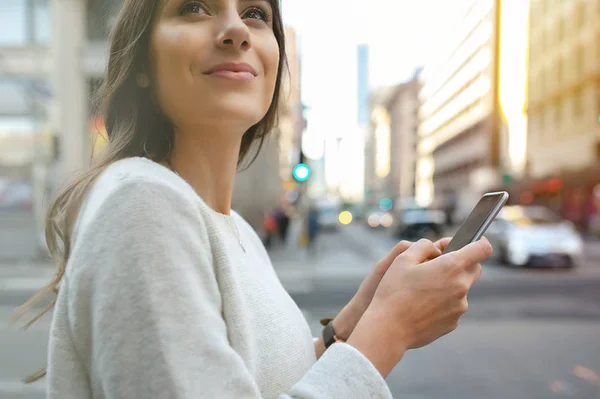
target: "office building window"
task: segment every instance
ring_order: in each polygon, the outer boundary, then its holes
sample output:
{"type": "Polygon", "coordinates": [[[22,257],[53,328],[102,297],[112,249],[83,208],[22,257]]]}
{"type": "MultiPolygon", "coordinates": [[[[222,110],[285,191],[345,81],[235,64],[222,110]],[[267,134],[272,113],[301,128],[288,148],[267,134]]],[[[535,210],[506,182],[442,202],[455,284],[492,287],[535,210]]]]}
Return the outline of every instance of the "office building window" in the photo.
{"type": "Polygon", "coordinates": [[[544,113],[543,109],[538,109],[540,110],[537,110],[531,115],[530,120],[531,131],[532,135],[539,137],[543,136],[543,125],[544,113]]]}
{"type": "Polygon", "coordinates": [[[28,87],[24,80],[16,79],[0,79],[0,114],[7,115],[24,115],[29,113],[31,108],[30,97],[28,91],[28,87]]]}
{"type": "Polygon", "coordinates": [[[583,110],[583,91],[580,89],[575,92],[573,100],[573,112],[574,116],[579,116],[582,114],[583,110]]]}
{"type": "Polygon", "coordinates": [[[559,111],[561,115],[561,121],[565,122],[569,121],[570,116],[571,112],[571,108],[572,98],[568,98],[562,100],[559,105],[560,109],[559,111]]]}
{"type": "Polygon", "coordinates": [[[31,44],[46,44],[49,42],[51,27],[50,29],[51,19],[49,5],[49,0],[0,0],[0,46],[11,47],[19,47],[31,44]]]}
{"type": "Polygon", "coordinates": [[[546,87],[546,72],[545,70],[541,70],[539,75],[538,82],[538,93],[540,97],[544,95],[546,87]]]}
{"type": "Polygon", "coordinates": [[[25,0],[2,0],[0,3],[0,46],[24,46],[27,42],[28,31],[27,24],[27,19],[26,4],[25,0]]]}
{"type": "Polygon", "coordinates": [[[557,26],[557,35],[558,35],[557,39],[557,43],[560,44],[562,43],[565,36],[565,25],[564,18],[561,16],[558,21],[557,26]]]}
{"type": "MultiPolygon", "coordinates": [[[[545,108],[545,110],[544,115],[545,113],[544,122],[544,126],[550,128],[554,125],[554,117],[555,107],[554,105],[550,105],[545,108]]],[[[546,129],[545,131],[544,136],[547,135],[546,129]]]]}
{"type": "Polygon", "coordinates": [[[575,65],[576,67],[575,72],[578,76],[577,75],[578,79],[581,78],[585,71],[585,56],[584,52],[583,47],[580,43],[576,48],[575,53],[575,65]]]}
{"type": "Polygon", "coordinates": [[[32,17],[32,36],[31,41],[36,44],[48,44],[50,40],[51,28],[51,16],[49,0],[30,0],[32,7],[31,13],[32,17]]]}
{"type": "Polygon", "coordinates": [[[582,0],[578,0],[575,6],[575,19],[574,17],[575,26],[573,30],[575,32],[577,32],[579,27],[583,26],[586,22],[586,18],[585,14],[586,10],[586,5],[584,1],[582,0]]]}

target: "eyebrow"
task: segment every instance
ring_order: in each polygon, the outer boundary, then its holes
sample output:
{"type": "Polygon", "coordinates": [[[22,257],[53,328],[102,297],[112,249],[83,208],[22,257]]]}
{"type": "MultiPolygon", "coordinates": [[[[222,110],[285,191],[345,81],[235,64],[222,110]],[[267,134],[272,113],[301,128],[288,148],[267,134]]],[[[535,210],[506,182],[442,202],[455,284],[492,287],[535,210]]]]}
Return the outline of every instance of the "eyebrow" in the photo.
{"type": "MultiPolygon", "coordinates": [[[[237,0],[241,3],[257,2],[266,3],[272,9],[273,9],[273,5],[271,0],[237,0]]],[[[162,13],[163,12],[165,7],[170,4],[177,1],[181,1],[179,0],[165,0],[163,1],[159,1],[163,4],[161,5],[160,6],[160,11],[158,12],[162,13]]],[[[218,0],[216,1],[220,1],[222,0],[218,0]]]]}

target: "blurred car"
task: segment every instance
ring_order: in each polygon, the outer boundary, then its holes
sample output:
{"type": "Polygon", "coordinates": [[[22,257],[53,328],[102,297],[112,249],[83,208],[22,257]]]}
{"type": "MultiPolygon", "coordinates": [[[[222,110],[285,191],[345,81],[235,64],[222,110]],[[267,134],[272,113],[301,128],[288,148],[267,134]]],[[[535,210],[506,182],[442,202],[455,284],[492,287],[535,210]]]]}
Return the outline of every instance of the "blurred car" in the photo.
{"type": "Polygon", "coordinates": [[[327,231],[331,231],[335,230],[339,227],[340,223],[339,218],[340,210],[340,206],[338,202],[329,200],[322,200],[317,203],[317,208],[319,212],[319,225],[321,229],[327,231]]]}
{"type": "Polygon", "coordinates": [[[509,265],[518,266],[551,267],[572,267],[579,264],[583,256],[583,240],[579,233],[571,222],[563,220],[549,209],[541,206],[506,206],[502,210],[495,221],[491,224],[486,233],[486,237],[489,239],[501,261],[509,265]]]}
{"type": "Polygon", "coordinates": [[[427,208],[408,208],[400,211],[397,225],[395,233],[400,239],[415,240],[423,238],[429,239],[433,241],[441,237],[444,231],[446,220],[446,216],[444,212],[440,210],[427,208]]]}

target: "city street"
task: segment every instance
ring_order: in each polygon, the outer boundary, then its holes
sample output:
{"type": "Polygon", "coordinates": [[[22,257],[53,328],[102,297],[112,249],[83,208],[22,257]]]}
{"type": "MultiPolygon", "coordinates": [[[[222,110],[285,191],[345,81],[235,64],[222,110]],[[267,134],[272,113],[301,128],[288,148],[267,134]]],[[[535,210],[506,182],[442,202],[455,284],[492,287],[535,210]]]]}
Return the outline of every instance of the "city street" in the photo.
{"type": "MultiPolygon", "coordinates": [[[[574,270],[515,270],[492,263],[485,264],[483,277],[470,295],[470,309],[458,330],[426,348],[409,352],[388,379],[395,397],[416,399],[443,398],[529,399],[534,398],[583,398],[596,399],[600,397],[600,255],[596,243],[589,243],[587,263],[574,270]]],[[[361,225],[354,224],[321,236],[316,257],[312,258],[293,248],[277,248],[272,251],[274,265],[283,283],[305,313],[315,335],[320,333],[319,318],[334,315],[352,295],[369,268],[394,244],[395,240],[383,231],[372,231],[361,225]]],[[[3,322],[0,332],[0,398],[43,398],[44,382],[27,387],[18,382],[20,378],[44,365],[49,317],[43,319],[29,331],[23,332],[5,325],[10,313],[38,287],[53,275],[50,265],[22,263],[16,266],[7,263],[0,267],[0,318],[3,322]]]]}

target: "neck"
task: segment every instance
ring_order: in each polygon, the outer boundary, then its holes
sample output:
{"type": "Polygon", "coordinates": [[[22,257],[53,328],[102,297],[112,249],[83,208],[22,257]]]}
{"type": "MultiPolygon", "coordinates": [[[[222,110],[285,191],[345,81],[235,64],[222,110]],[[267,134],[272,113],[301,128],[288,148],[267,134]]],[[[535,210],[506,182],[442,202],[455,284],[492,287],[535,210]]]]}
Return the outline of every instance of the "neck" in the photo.
{"type": "Polygon", "coordinates": [[[225,214],[230,214],[234,179],[236,173],[242,134],[236,137],[229,133],[211,131],[209,135],[203,131],[201,135],[197,130],[189,134],[180,131],[175,133],[177,139],[169,160],[169,166],[191,185],[206,204],[216,211],[225,214]]]}

